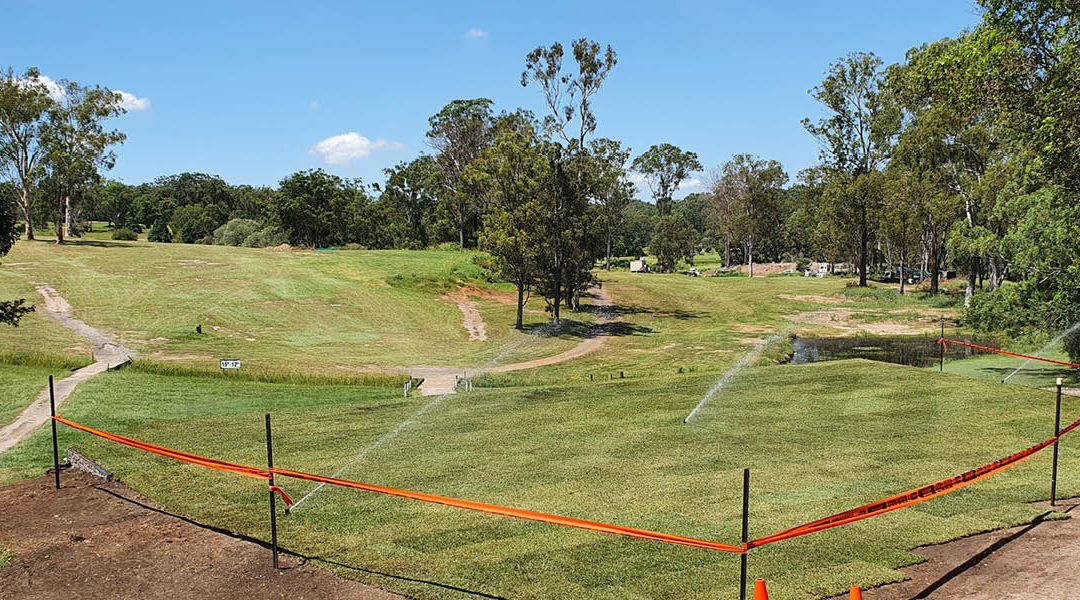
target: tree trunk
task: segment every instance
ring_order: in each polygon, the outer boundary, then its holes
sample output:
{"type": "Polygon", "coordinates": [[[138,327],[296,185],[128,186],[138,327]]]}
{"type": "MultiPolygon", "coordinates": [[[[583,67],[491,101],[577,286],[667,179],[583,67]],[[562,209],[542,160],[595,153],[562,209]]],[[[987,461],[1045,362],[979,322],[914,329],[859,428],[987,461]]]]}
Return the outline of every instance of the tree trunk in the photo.
{"type": "Polygon", "coordinates": [[[899,270],[900,278],[900,293],[902,296],[905,292],[906,277],[905,276],[905,252],[901,251],[899,254],[899,270]]]}
{"type": "Polygon", "coordinates": [[[974,294],[978,273],[977,274],[979,257],[975,256],[972,260],[968,274],[964,300],[964,308],[968,307],[974,294]]]}
{"type": "Polygon", "coordinates": [[[520,284],[517,287],[517,298],[516,321],[515,328],[519,330],[523,329],[523,316],[524,294],[524,285],[520,284]]]}
{"type": "Polygon", "coordinates": [[[70,201],[70,194],[65,194],[63,208],[64,234],[65,238],[70,238],[72,235],[72,215],[70,201]]]}
{"type": "Polygon", "coordinates": [[[751,279],[753,276],[753,270],[754,266],[753,255],[753,237],[752,234],[749,238],[747,246],[747,252],[749,268],[748,269],[748,275],[751,279]]]}
{"type": "Polygon", "coordinates": [[[31,208],[29,204],[29,192],[24,188],[21,193],[21,206],[24,218],[24,235],[26,240],[34,240],[33,222],[32,219],[31,208]]]}
{"type": "Polygon", "coordinates": [[[562,284],[561,262],[557,259],[555,263],[555,275],[553,285],[554,300],[552,308],[552,322],[557,324],[560,323],[560,316],[562,284]]]}
{"type": "Polygon", "coordinates": [[[867,276],[867,266],[868,262],[867,258],[869,241],[869,236],[867,218],[865,206],[860,208],[860,217],[859,230],[860,239],[859,262],[858,268],[859,270],[859,287],[868,287],[867,276]]]}
{"type": "Polygon", "coordinates": [[[64,244],[64,231],[65,211],[64,196],[57,196],[57,206],[59,213],[56,220],[56,244],[64,244]]]}
{"type": "Polygon", "coordinates": [[[729,234],[725,234],[725,246],[724,267],[726,268],[730,267],[731,263],[731,242],[729,234]]]}
{"type": "Polygon", "coordinates": [[[612,236],[609,230],[606,242],[606,270],[610,272],[611,270],[612,246],[612,236]]]}
{"type": "Polygon", "coordinates": [[[464,223],[464,212],[458,219],[459,245],[460,249],[465,249],[464,228],[465,228],[464,223]]]}

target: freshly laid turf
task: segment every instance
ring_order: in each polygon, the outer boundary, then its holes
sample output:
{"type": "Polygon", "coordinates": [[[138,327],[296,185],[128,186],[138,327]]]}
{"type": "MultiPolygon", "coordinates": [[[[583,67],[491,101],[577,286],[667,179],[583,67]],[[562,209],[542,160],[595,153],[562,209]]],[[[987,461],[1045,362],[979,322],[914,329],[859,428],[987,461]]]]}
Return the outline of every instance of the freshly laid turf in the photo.
{"type": "MultiPolygon", "coordinates": [[[[1052,427],[1052,394],[863,360],[748,369],[710,403],[691,427],[680,422],[712,381],[712,376],[683,375],[575,385],[489,389],[448,397],[378,447],[343,476],[370,482],[730,542],[738,539],[741,469],[753,469],[751,536],[759,536],[973,468],[1047,438],[1052,427]]],[[[282,543],[291,549],[341,563],[344,573],[422,598],[465,597],[447,588],[377,575],[382,573],[515,598],[664,598],[728,597],[735,591],[738,557],[498,518],[329,487],[280,523],[282,543]]],[[[81,386],[66,408],[68,418],[152,442],[258,466],[264,459],[262,411],[274,411],[276,464],[328,475],[416,413],[430,398],[400,398],[396,390],[342,386],[299,386],[119,371],[81,386]]],[[[828,596],[856,583],[867,585],[898,578],[895,568],[917,560],[906,549],[1020,522],[1037,514],[1023,503],[1047,496],[1048,454],[955,494],[869,521],[753,551],[751,574],[768,578],[776,596],[795,599],[828,596]]],[[[177,464],[66,430],[61,441],[93,456],[131,485],[172,510],[265,539],[265,487],[251,480],[177,464]]],[[[0,459],[0,478],[40,472],[49,461],[48,435],[43,431],[0,459]]],[[[1079,437],[1063,444],[1061,495],[1080,493],[1079,437]]],[[[313,485],[285,480],[282,485],[296,499],[313,485]]],[[[1068,402],[1065,419],[1080,417],[1080,406],[1068,402]]]]}

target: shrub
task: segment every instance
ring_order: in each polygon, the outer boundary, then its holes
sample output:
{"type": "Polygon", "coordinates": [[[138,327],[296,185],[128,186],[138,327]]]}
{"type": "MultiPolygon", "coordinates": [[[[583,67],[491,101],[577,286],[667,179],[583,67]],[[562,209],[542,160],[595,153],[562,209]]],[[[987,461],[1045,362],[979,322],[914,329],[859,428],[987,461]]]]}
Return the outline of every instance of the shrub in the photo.
{"type": "Polygon", "coordinates": [[[172,235],[167,225],[163,223],[155,223],[150,228],[147,239],[152,242],[168,243],[172,241],[172,235]]]}
{"type": "Polygon", "coordinates": [[[218,245],[235,246],[241,246],[248,238],[261,229],[261,225],[257,221],[249,219],[237,218],[230,221],[214,230],[213,235],[213,242],[218,245]]]}
{"type": "Polygon", "coordinates": [[[461,251],[460,245],[456,242],[443,242],[438,244],[432,248],[433,250],[446,252],[455,251],[461,251]]]}
{"type": "Polygon", "coordinates": [[[138,237],[136,233],[130,229],[122,227],[113,230],[111,237],[113,240],[132,241],[137,240],[138,237]]]}
{"type": "Polygon", "coordinates": [[[262,248],[278,246],[287,243],[288,239],[286,234],[276,227],[270,226],[257,231],[253,233],[243,241],[242,246],[252,248],[262,248]]]}

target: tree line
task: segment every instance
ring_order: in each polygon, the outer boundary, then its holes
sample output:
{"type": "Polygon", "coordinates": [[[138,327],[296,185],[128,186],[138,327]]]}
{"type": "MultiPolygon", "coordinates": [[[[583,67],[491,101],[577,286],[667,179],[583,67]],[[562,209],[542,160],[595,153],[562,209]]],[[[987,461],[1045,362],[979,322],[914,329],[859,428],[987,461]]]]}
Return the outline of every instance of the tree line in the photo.
{"type": "Polygon", "coordinates": [[[928,294],[940,293],[943,273],[963,274],[968,318],[977,325],[1011,332],[1062,327],[1080,319],[1080,189],[1080,100],[1076,8],[1061,0],[980,0],[982,20],[972,31],[911,49],[900,64],[886,65],[872,53],[854,52],[836,61],[812,92],[824,115],[802,123],[821,148],[819,163],[792,178],[778,161],[743,153],[697,177],[705,190],[676,199],[680,187],[705,169],[694,152],[661,142],[636,155],[623,142],[598,136],[594,101],[619,62],[613,48],[585,39],[539,47],[526,55],[520,84],[537,90],[544,109],[539,115],[523,109],[500,110],[487,98],[453,100],[428,120],[428,152],[385,170],[385,181],[369,185],[316,169],[289,175],[275,188],[230,185],[216,176],[186,173],[135,186],[105,181],[97,174],[111,164],[110,146],[124,139],[100,124],[118,111],[109,91],[72,85],[60,104],[30,84],[37,72],[17,77],[9,70],[0,95],[4,158],[15,175],[6,186],[20,208],[27,238],[32,236],[31,222],[51,221],[70,235],[82,216],[106,219],[121,230],[148,227],[150,240],[259,246],[283,243],[311,246],[358,245],[367,248],[422,248],[446,245],[487,251],[494,271],[518,288],[518,314],[531,293],[544,298],[554,320],[591,285],[594,267],[612,268],[622,257],[652,254],[661,271],[673,271],[703,251],[716,249],[727,267],[779,261],[852,264],[862,287],[875,275],[890,280],[924,279],[928,294]],[[637,199],[632,175],[649,189],[651,203],[637,199]],[[35,152],[20,147],[26,139],[38,140],[35,152]]]}

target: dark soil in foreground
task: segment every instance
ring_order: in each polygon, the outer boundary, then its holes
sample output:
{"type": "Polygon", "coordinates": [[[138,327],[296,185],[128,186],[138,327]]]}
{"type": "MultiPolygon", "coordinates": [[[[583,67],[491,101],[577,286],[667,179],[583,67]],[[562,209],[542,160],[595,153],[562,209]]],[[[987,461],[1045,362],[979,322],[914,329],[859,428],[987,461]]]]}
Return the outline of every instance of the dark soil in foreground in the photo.
{"type": "Polygon", "coordinates": [[[22,600],[66,598],[90,599],[137,598],[150,600],[209,598],[227,599],[286,598],[297,600],[343,599],[388,600],[401,597],[357,582],[346,580],[282,554],[282,571],[272,569],[270,551],[263,546],[223,534],[161,511],[123,485],[65,471],[61,490],[54,490],[52,475],[0,487],[0,547],[16,554],[13,564],[0,570],[0,598],[18,598],[22,600]]]}
{"type": "Polygon", "coordinates": [[[1053,512],[1047,503],[1038,504],[1048,512],[1026,525],[969,537],[944,544],[916,549],[915,553],[925,557],[927,561],[904,570],[910,580],[864,592],[866,600],[903,600],[928,598],[934,600],[1014,600],[1038,598],[1053,599],[1080,598],[1080,570],[1076,566],[1080,553],[1080,499],[1058,501],[1057,511],[1071,514],[1072,518],[1065,520],[1046,520],[1053,512]]]}

